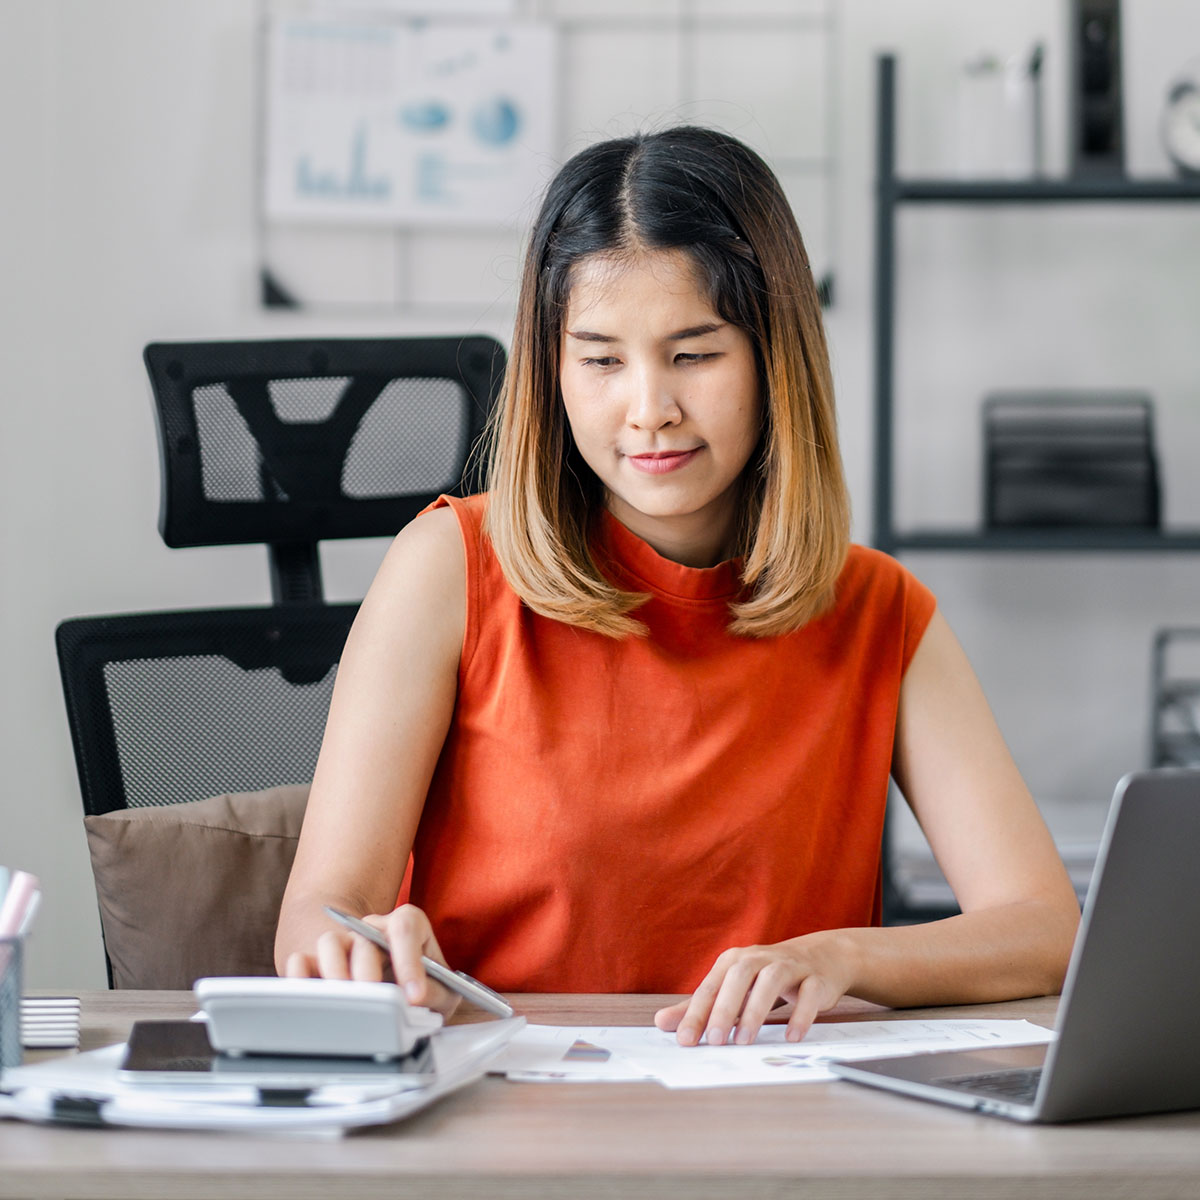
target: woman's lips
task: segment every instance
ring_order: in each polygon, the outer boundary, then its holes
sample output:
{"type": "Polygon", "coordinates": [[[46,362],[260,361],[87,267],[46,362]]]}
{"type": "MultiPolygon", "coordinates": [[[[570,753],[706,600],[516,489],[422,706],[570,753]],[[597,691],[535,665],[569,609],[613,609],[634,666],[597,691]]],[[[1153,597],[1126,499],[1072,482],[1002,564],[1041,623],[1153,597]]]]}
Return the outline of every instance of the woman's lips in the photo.
{"type": "Polygon", "coordinates": [[[674,452],[661,452],[628,456],[631,465],[636,469],[648,474],[665,474],[682,468],[692,461],[700,452],[700,447],[691,450],[674,452]]]}

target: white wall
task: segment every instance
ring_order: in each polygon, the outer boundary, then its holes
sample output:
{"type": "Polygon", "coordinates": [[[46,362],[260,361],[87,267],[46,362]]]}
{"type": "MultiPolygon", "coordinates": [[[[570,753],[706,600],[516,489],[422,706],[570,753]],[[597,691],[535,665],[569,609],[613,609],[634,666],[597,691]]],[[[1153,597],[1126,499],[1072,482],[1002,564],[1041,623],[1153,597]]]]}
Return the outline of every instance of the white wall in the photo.
{"type": "MultiPolygon", "coordinates": [[[[85,613],[267,601],[267,564],[259,548],[169,551],[156,534],[159,466],[140,352],[147,340],[405,332],[448,328],[444,314],[266,313],[256,305],[254,195],[255,6],[247,0],[0,0],[0,140],[6,163],[0,195],[0,457],[0,645],[4,670],[0,694],[0,860],[39,872],[48,889],[27,972],[33,986],[98,986],[103,978],[97,919],[52,639],[57,621],[85,613]]],[[[978,399],[990,386],[1117,383],[1147,387],[1159,398],[1168,518],[1200,525],[1200,486],[1191,467],[1200,424],[1194,340],[1200,236],[1194,212],[1119,210],[988,216],[928,211],[901,224],[898,389],[901,412],[900,513],[916,523],[977,512],[978,399]]],[[[1116,776],[1144,761],[1150,634],[1158,624],[1200,622],[1200,568],[1191,557],[976,558],[924,556],[910,563],[933,586],[973,657],[1028,780],[1063,827],[1095,829],[1116,776]]],[[[1041,36],[1051,45],[1049,90],[1061,89],[1061,7],[1041,0],[1014,0],[1003,7],[959,0],[833,0],[840,29],[834,68],[838,167],[834,244],[838,302],[829,317],[847,462],[862,538],[869,537],[873,56],[884,48],[901,55],[900,163],[912,174],[951,170],[955,66],[979,48],[1016,53],[1041,36]]],[[[569,45],[574,92],[564,111],[564,146],[636,122],[671,119],[647,101],[649,41],[594,33],[569,45]]],[[[331,598],[361,596],[383,547],[370,543],[326,549],[324,569],[331,598]]],[[[706,96],[768,141],[786,139],[789,119],[762,85],[751,100],[735,94],[706,96]]],[[[508,336],[504,304],[484,303],[454,325],[508,336]]],[[[743,76],[759,62],[752,41],[729,43],[743,76]]],[[[821,7],[805,0],[753,0],[776,12],[821,7]]],[[[701,8],[745,13],[752,0],[708,0],[701,8]]],[[[1062,164],[1062,120],[1051,129],[1050,152],[1062,164]]],[[[636,8],[676,13],[676,0],[647,0],[636,8]]],[[[443,280],[413,279],[418,296],[443,280]]],[[[427,267],[444,275],[451,251],[427,267]]]]}

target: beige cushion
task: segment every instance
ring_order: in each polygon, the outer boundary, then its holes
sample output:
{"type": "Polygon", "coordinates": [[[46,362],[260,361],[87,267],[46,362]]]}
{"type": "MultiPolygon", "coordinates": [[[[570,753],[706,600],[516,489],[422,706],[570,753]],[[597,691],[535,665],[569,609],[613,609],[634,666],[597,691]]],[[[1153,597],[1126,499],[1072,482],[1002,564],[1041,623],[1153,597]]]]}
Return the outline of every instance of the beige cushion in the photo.
{"type": "Polygon", "coordinates": [[[208,975],[274,975],[273,941],[282,895],[293,860],[309,787],[299,784],[250,793],[226,794],[188,803],[124,810],[84,818],[97,890],[106,950],[112,965],[115,988],[190,989],[195,979],[208,975]]]}

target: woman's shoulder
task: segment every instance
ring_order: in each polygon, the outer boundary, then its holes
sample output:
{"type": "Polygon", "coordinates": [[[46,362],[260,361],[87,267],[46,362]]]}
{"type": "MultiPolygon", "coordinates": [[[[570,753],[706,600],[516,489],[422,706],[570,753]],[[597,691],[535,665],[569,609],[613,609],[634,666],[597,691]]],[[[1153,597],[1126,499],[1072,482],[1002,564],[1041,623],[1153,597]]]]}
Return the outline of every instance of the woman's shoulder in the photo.
{"type": "Polygon", "coordinates": [[[481,521],[486,513],[489,502],[489,494],[485,492],[461,496],[443,493],[423,509],[420,516],[435,512],[451,511],[461,519],[465,517],[481,521]]]}
{"type": "Polygon", "coordinates": [[[419,661],[425,674],[457,668],[466,621],[464,551],[453,510],[447,509],[420,514],[404,526],[394,538],[361,605],[347,645],[357,672],[387,673],[411,668],[411,663],[419,661]]]}
{"type": "Polygon", "coordinates": [[[832,605],[807,627],[811,636],[825,639],[836,648],[838,661],[853,662],[855,656],[846,654],[846,647],[854,641],[865,647],[863,660],[874,664],[872,677],[880,681],[902,675],[937,608],[936,597],[912,572],[890,555],[870,547],[852,543],[836,583],[832,605]],[[897,671],[889,677],[882,665],[893,661],[897,671]]]}
{"type": "Polygon", "coordinates": [[[489,497],[487,493],[477,493],[463,497],[441,494],[419,514],[405,529],[417,527],[424,537],[440,537],[448,542],[458,541],[469,545],[479,540],[485,525],[489,497]]]}
{"type": "Polygon", "coordinates": [[[473,540],[483,528],[488,506],[488,494],[476,493],[465,497],[441,494],[406,525],[401,530],[396,539],[397,543],[423,546],[435,550],[440,547],[443,551],[473,540]]]}
{"type": "Polygon", "coordinates": [[[853,604],[857,606],[869,600],[879,604],[899,603],[905,606],[916,604],[919,608],[933,607],[935,603],[932,593],[912,572],[892,556],[875,548],[852,542],[836,586],[838,605],[853,604]]]}
{"type": "Polygon", "coordinates": [[[858,543],[851,543],[848,548],[847,555],[842,571],[842,578],[891,579],[913,578],[911,572],[894,557],[876,548],[858,543]]]}
{"type": "Polygon", "coordinates": [[[465,570],[464,541],[460,515],[456,507],[439,501],[422,511],[399,531],[388,550],[372,588],[373,593],[405,595],[426,605],[455,604],[462,593],[465,570]]]}
{"type": "Polygon", "coordinates": [[[457,557],[461,558],[462,537],[461,532],[462,521],[458,511],[454,506],[435,503],[424,510],[401,529],[394,540],[392,549],[404,557],[430,555],[436,558],[454,556],[451,552],[457,552],[457,557]]]}

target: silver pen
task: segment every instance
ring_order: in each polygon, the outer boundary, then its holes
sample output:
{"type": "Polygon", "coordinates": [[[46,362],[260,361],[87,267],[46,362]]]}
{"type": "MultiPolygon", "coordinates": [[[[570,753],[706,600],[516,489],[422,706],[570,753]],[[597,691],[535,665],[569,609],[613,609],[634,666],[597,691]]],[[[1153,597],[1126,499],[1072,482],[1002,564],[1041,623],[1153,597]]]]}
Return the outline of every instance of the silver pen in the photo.
{"type": "MultiPolygon", "coordinates": [[[[429,976],[444,986],[488,1012],[501,1017],[512,1017],[515,1011],[499,994],[464,972],[451,970],[427,956],[422,955],[422,965],[429,976]]],[[[323,910],[332,918],[390,953],[390,946],[385,936],[370,924],[330,906],[326,905],[323,910]]]]}

